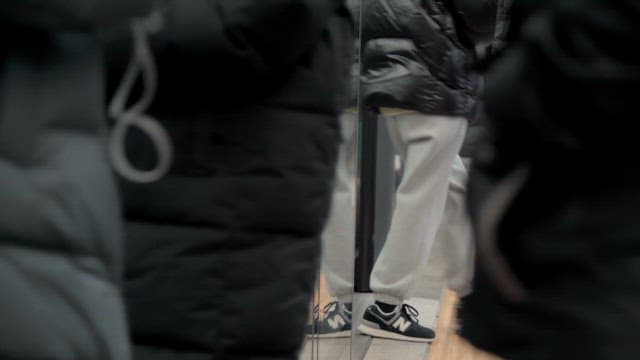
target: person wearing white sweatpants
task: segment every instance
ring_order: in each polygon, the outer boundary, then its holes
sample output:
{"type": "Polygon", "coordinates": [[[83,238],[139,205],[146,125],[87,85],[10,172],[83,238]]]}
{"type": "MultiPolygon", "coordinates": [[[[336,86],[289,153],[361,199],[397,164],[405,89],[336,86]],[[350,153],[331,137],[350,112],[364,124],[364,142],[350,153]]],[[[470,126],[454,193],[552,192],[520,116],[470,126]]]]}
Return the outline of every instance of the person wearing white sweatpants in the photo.
{"type": "MultiPolygon", "coordinates": [[[[370,280],[376,303],[366,309],[359,327],[360,331],[375,336],[414,341],[431,341],[436,336],[432,330],[418,323],[416,310],[403,302],[412,296],[422,266],[428,261],[437,233],[449,243],[437,248],[453,260],[443,270],[451,280],[446,282],[461,289],[467,287],[472,273],[469,269],[473,254],[468,222],[463,209],[462,192],[466,171],[459,156],[469,119],[473,115],[480,85],[479,77],[470,65],[474,58],[473,39],[467,32],[467,16],[440,1],[369,0],[361,3],[361,42],[359,84],[359,101],[368,107],[378,109],[387,119],[388,127],[403,163],[403,174],[395,194],[395,202],[389,231],[384,245],[374,265],[370,280]],[[456,217],[444,219],[446,213],[456,217]]],[[[346,333],[351,319],[350,306],[353,287],[356,188],[355,145],[356,115],[346,112],[342,117],[344,143],[341,149],[333,207],[324,233],[323,268],[331,295],[337,296],[337,306],[328,307],[317,328],[319,334],[346,333]]]]}

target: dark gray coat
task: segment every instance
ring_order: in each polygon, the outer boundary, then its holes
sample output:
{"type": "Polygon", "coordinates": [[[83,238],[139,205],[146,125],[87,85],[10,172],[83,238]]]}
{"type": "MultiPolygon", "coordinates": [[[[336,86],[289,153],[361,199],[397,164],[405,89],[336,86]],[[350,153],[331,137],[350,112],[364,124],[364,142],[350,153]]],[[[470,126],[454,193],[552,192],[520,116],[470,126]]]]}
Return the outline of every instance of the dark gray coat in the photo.
{"type": "Polygon", "coordinates": [[[136,9],[127,1],[33,1],[3,0],[0,15],[0,164],[0,359],[103,360],[125,360],[129,358],[129,347],[122,300],[118,285],[122,268],[122,237],[117,196],[103,146],[104,131],[101,50],[92,32],[98,27],[143,12],[145,3],[136,9]]]}

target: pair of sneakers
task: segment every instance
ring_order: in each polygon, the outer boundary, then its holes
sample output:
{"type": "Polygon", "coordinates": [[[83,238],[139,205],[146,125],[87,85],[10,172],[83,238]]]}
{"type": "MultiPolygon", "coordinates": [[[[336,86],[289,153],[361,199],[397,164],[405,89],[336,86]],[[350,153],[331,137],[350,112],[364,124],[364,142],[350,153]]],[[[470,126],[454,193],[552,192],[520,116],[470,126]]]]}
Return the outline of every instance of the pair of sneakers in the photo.
{"type": "MultiPolygon", "coordinates": [[[[416,342],[430,342],[434,340],[436,334],[432,329],[420,325],[417,318],[419,314],[415,308],[407,304],[398,305],[394,307],[388,304],[376,303],[366,309],[358,329],[362,333],[375,337],[416,342]],[[381,308],[393,309],[386,312],[381,308]]],[[[314,308],[314,324],[310,330],[319,338],[333,338],[350,336],[352,323],[352,310],[350,304],[345,304],[335,301],[326,305],[323,310],[324,316],[320,315],[318,307],[314,308]]]]}

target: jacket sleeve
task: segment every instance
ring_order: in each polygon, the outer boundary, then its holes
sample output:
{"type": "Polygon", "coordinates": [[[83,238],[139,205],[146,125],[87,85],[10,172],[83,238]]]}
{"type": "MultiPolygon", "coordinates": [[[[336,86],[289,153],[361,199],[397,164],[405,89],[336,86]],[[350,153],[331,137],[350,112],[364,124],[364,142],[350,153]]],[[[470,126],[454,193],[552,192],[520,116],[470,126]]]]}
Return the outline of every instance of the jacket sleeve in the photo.
{"type": "Polygon", "coordinates": [[[91,29],[127,20],[129,18],[146,14],[150,9],[154,1],[150,0],[7,0],[2,2],[0,14],[0,24],[4,25],[48,29],[70,30],[75,29],[91,29]]]}

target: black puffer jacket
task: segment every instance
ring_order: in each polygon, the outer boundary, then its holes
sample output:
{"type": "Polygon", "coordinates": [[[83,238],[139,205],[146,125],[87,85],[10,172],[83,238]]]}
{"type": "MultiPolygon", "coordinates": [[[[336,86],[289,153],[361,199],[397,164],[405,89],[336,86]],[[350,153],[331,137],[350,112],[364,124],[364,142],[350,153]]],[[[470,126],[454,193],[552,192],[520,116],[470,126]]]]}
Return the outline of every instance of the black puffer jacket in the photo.
{"type": "Polygon", "coordinates": [[[474,40],[486,31],[486,23],[493,23],[492,11],[480,11],[466,1],[458,2],[465,11],[455,10],[456,2],[433,0],[394,0],[390,1],[372,0],[362,3],[362,79],[361,88],[362,98],[367,106],[401,108],[432,114],[459,116],[470,116],[474,110],[478,87],[478,79],[471,69],[473,58],[473,44],[468,34],[473,34],[474,40]],[[490,16],[488,21],[474,20],[478,17],[490,16]]]}
{"type": "Polygon", "coordinates": [[[636,49],[640,39],[640,4],[633,0],[600,1],[596,0],[534,1],[514,1],[514,11],[506,48],[492,63],[487,79],[486,105],[494,140],[477,153],[469,187],[470,201],[483,266],[478,269],[473,294],[464,300],[462,310],[462,333],[476,345],[510,359],[632,359],[640,352],[638,337],[640,330],[640,221],[640,172],[638,168],[635,123],[640,85],[640,56],[636,49]]]}
{"type": "MultiPolygon", "coordinates": [[[[337,115],[345,106],[349,64],[352,60],[353,20],[341,1],[315,0],[286,0],[275,2],[259,0],[231,0],[223,2],[175,0],[166,8],[166,29],[151,38],[159,65],[159,96],[150,111],[168,128],[177,154],[170,175],[154,184],[140,185],[124,182],[123,189],[127,221],[127,300],[136,359],[296,359],[302,340],[319,256],[319,235],[327,216],[339,136],[337,115]]],[[[153,166],[154,156],[144,138],[133,133],[128,144],[132,159],[141,166],[153,166]]]]}
{"type": "Polygon", "coordinates": [[[122,226],[115,187],[104,149],[105,127],[102,52],[94,32],[98,27],[125,20],[130,16],[144,13],[149,5],[144,1],[36,1],[8,0],[0,5],[0,166],[0,359],[96,360],[127,360],[130,354],[124,310],[119,286],[122,274],[122,226]]]}

